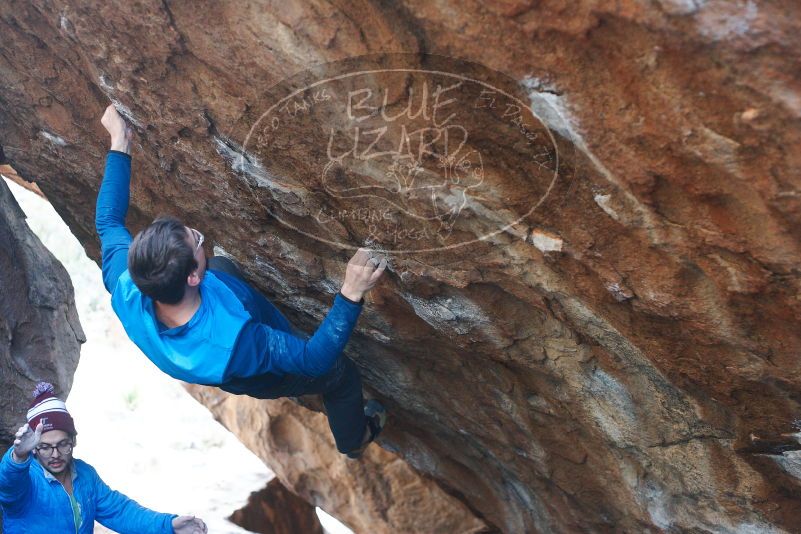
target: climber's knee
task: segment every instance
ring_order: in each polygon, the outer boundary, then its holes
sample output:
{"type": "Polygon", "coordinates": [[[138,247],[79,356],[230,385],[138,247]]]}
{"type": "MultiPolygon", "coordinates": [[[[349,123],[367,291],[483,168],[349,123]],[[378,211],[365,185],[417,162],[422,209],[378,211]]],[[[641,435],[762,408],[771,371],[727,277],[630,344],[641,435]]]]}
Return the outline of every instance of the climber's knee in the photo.
{"type": "Polygon", "coordinates": [[[226,273],[239,279],[244,281],[244,278],[240,268],[234,261],[227,257],[223,256],[215,256],[208,259],[207,264],[207,269],[226,273]]]}

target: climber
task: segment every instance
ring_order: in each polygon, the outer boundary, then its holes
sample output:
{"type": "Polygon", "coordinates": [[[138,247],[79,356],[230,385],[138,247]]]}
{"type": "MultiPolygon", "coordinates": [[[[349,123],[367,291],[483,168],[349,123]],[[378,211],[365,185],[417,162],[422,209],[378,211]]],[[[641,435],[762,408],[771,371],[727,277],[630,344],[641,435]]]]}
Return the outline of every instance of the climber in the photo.
{"type": "Polygon", "coordinates": [[[170,376],[191,383],[217,386],[225,391],[265,399],[321,393],[338,450],[352,458],[358,458],[369,443],[376,439],[385,424],[386,411],[375,399],[364,404],[360,374],[355,364],[342,353],[361,311],[364,295],[373,287],[385,269],[387,260],[371,257],[366,249],[359,249],[347,265],[344,283],[325,319],[308,340],[298,336],[278,309],[245,281],[237,265],[226,257],[205,258],[203,234],[171,217],[160,217],[133,238],[124,225],[128,207],[131,159],[131,130],[111,104],[100,121],[112,137],[103,180],[97,200],[96,227],[102,245],[102,273],[105,286],[112,296],[112,306],[130,338],[154,364],[170,376]]]}
{"type": "Polygon", "coordinates": [[[83,534],[94,532],[95,519],[107,527],[123,534],[167,533],[184,534],[199,534],[208,532],[205,523],[196,517],[158,513],[143,507],[124,495],[109,488],[91,465],[72,457],[76,442],[76,432],[74,422],[63,401],[57,398],[51,384],[41,381],[33,392],[34,399],[27,413],[27,422],[17,431],[13,445],[0,460],[0,505],[3,515],[3,524],[6,534],[50,534],[56,532],[72,532],[83,534]]]}

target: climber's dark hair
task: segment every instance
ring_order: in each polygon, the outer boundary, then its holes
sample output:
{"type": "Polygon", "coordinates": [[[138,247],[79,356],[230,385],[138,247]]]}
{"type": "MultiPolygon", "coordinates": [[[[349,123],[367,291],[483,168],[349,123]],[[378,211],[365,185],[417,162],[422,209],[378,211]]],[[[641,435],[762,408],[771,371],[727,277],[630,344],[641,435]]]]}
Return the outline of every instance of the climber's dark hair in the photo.
{"type": "Polygon", "coordinates": [[[175,304],[183,298],[185,292],[187,276],[199,266],[194,257],[194,252],[187,240],[187,229],[181,222],[171,217],[159,217],[150,225],[135,236],[128,253],[128,269],[132,279],[142,293],[157,301],[167,304],[175,304]]]}

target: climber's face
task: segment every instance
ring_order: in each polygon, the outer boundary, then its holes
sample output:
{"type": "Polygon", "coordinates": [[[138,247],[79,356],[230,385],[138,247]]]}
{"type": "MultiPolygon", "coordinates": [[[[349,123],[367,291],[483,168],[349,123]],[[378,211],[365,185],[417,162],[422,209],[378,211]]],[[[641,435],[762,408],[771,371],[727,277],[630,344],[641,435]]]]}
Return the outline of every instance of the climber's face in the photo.
{"type": "Polygon", "coordinates": [[[188,237],[188,241],[194,252],[194,259],[196,260],[198,267],[190,275],[188,279],[188,283],[190,286],[194,286],[200,283],[205,275],[207,262],[203,246],[204,240],[203,234],[194,228],[186,227],[188,237]]]}

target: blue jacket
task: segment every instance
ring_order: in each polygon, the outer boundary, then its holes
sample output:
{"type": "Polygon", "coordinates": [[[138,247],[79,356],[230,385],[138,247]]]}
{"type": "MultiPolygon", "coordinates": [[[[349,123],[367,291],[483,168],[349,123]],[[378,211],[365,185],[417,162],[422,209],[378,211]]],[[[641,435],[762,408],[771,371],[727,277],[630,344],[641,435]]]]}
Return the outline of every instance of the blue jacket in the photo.
{"type": "Polygon", "coordinates": [[[127,270],[127,254],[132,238],[124,225],[129,199],[131,157],[112,150],[107,157],[104,178],[98,195],[95,220],[102,247],[102,265],[104,284],[112,294],[112,304],[128,335],[151,361],[167,374],[187,382],[218,386],[233,393],[243,393],[258,397],[270,397],[269,388],[278,382],[285,373],[316,377],[327,373],[346,346],[362,307],[338,294],[330,311],[312,337],[306,340],[294,333],[289,323],[275,306],[246,283],[226,273],[209,270],[200,285],[201,305],[188,324],[169,330],[157,320],[152,299],[139,292],[127,270]]]}
{"type": "Polygon", "coordinates": [[[80,510],[80,518],[77,525],[69,496],[61,483],[48,472],[30,455],[25,463],[16,463],[11,457],[10,448],[0,462],[0,504],[3,514],[3,529],[6,534],[92,534],[95,520],[107,527],[122,534],[173,534],[172,521],[175,515],[158,513],[145,508],[119,492],[112,490],[102,481],[93,467],[83,461],[74,459],[72,472],[73,494],[80,510]]]}

